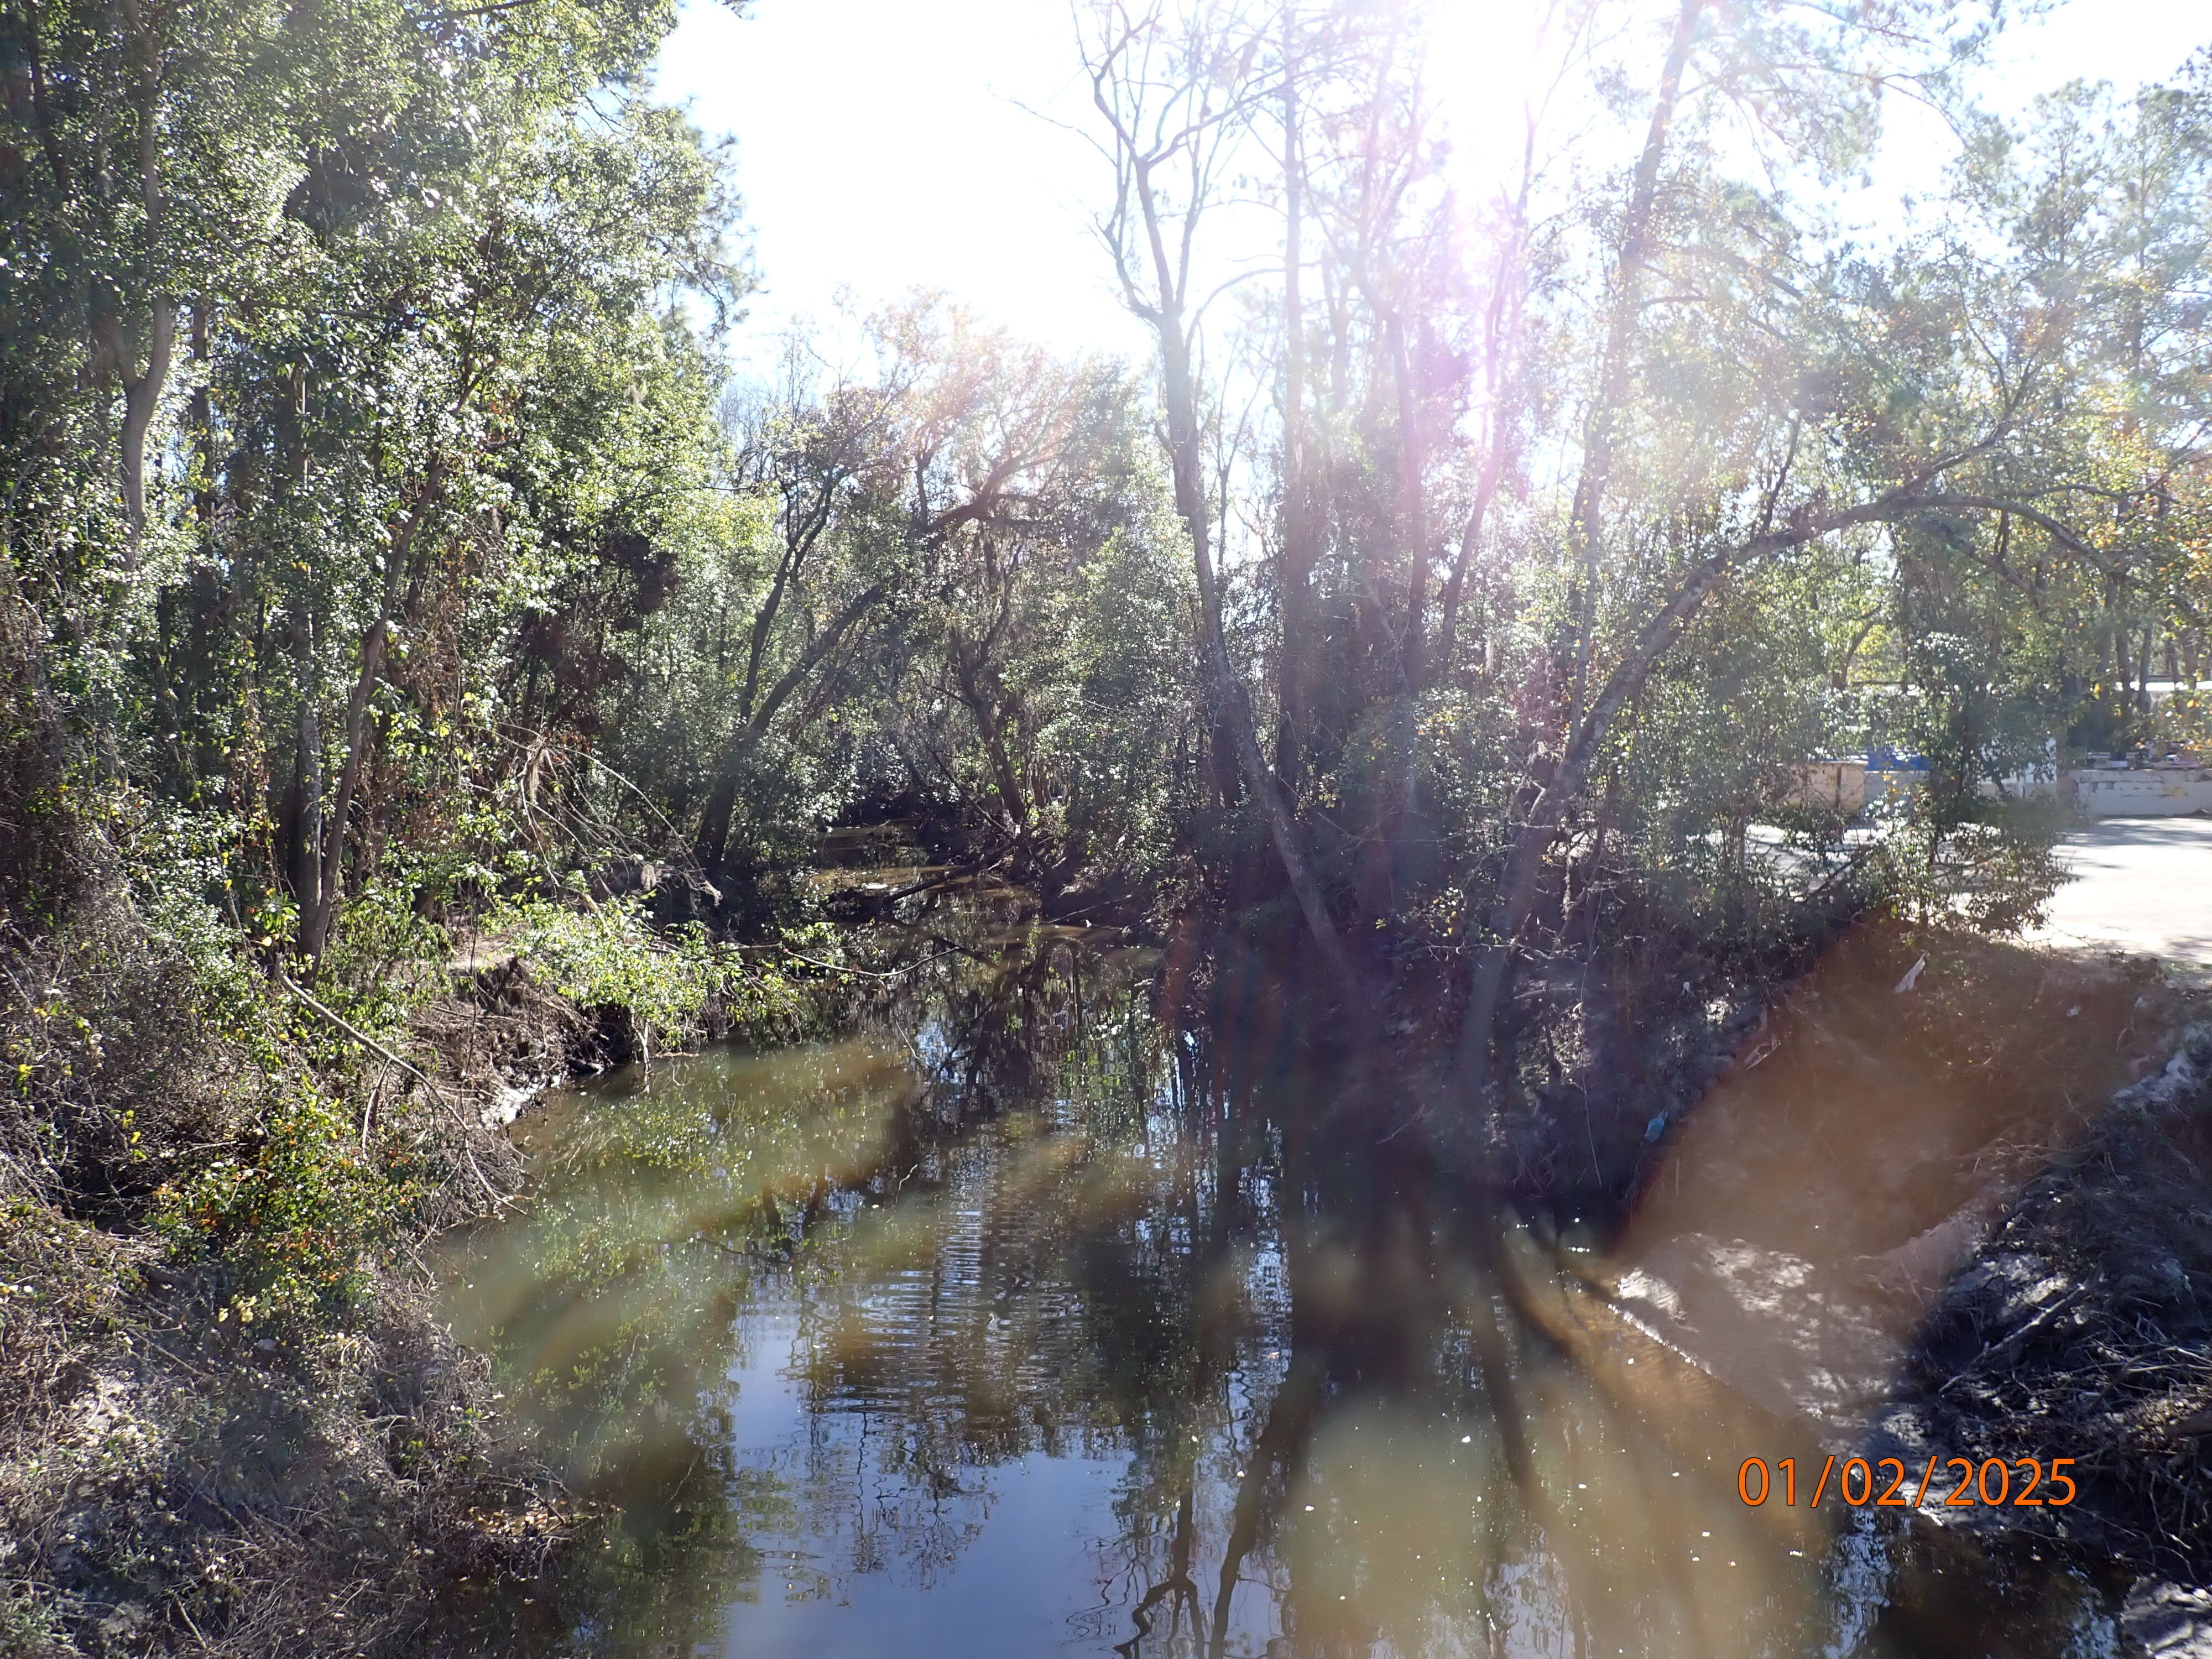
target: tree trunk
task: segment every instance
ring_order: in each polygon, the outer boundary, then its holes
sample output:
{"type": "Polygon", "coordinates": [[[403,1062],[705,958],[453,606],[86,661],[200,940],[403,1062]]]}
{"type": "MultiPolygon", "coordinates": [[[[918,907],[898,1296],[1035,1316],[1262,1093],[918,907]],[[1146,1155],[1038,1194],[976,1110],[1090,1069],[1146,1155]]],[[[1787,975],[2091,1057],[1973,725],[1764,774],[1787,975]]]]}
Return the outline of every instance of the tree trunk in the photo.
{"type": "Polygon", "coordinates": [[[1435,649],[1436,672],[1449,674],[1456,655],[1456,637],[1467,580],[1480,547],[1490,510],[1503,480],[1509,452],[1510,423],[1522,391],[1509,357],[1519,334],[1528,199],[1534,179],[1534,129],[1532,118],[1524,149],[1523,173],[1512,220],[1513,231],[1500,250],[1493,291],[1486,313],[1484,346],[1488,399],[1486,447],[1475,495],[1442,598],[1442,612],[1435,649]]]}
{"type": "Polygon", "coordinates": [[[191,419],[198,477],[193,498],[193,509],[203,557],[212,555],[215,512],[215,441],[210,391],[205,380],[210,356],[208,308],[204,301],[195,304],[191,313],[190,334],[191,358],[200,380],[191,396],[191,419]]]}
{"type": "Polygon", "coordinates": [[[1712,554],[1689,572],[1664,605],[1649,618],[1571,732],[1556,769],[1533,795],[1475,948],[1475,962],[1455,1068],[1463,1103],[1472,1108],[1498,1104],[1488,1053],[1507,975],[1540,890],[1544,861],[1620,709],[1639,690],[1650,671],[1676,642],[1707,599],[1731,569],[1856,524],[1888,521],[1966,499],[1901,493],[1819,517],[1800,509],[1786,530],[1767,532],[1712,554]]]}
{"type": "Polygon", "coordinates": [[[431,462],[404,520],[386,546],[385,579],[379,616],[365,629],[358,653],[356,677],[347,702],[345,758],[335,797],[321,833],[320,868],[313,906],[303,902],[297,953],[311,963],[318,963],[327,945],[343,889],[343,858],[349,817],[365,763],[370,738],[369,706],[405,585],[412,544],[427,518],[441,501],[450,468],[441,457],[431,462]]]}
{"type": "Polygon", "coordinates": [[[1176,505],[1189,534],[1201,605],[1204,653],[1239,768],[1266,818],[1273,847],[1352,1028],[1354,1045],[1364,1048],[1370,1039],[1371,1007],[1366,987],[1353,965],[1328,912],[1326,898],[1304,856],[1287,803],[1260,752],[1248,696],[1227,656],[1220,599],[1211,551],[1211,518],[1200,463],[1201,430],[1180,290],[1175,280],[1147,169],[1139,166],[1137,187],[1160,296],[1152,319],[1161,346],[1168,442],[1176,505]]]}
{"type": "Polygon", "coordinates": [[[776,713],[817,665],[835,649],[848,629],[885,596],[889,584],[879,581],[854,597],[830,622],[772,687],[726,744],[714,771],[714,781],[702,813],[700,830],[694,844],[694,855],[710,884],[721,873],[735,807],[737,788],[745,763],[765,735],[776,713]]]}
{"type": "MultiPolygon", "coordinates": [[[[1345,1017],[1364,1027],[1368,994],[1329,917],[1329,906],[1298,842],[1298,830],[1259,750],[1259,738],[1252,729],[1252,705],[1231,665],[1221,621],[1221,592],[1213,574],[1212,519],[1199,465],[1199,410],[1190,369],[1190,340],[1183,332],[1182,306],[1173,301],[1165,256],[1154,234],[1162,284],[1171,298],[1158,331],[1168,406],[1168,444],[1175,483],[1175,506],[1190,535],[1190,559],[1199,579],[1199,606],[1206,634],[1206,659],[1245,784],[1267,820],[1267,832],[1316,948],[1345,1007],[1345,1017]]],[[[1146,192],[1146,216],[1152,217],[1151,192],[1146,192]]]]}
{"type": "Polygon", "coordinates": [[[1280,712],[1275,771],[1294,797],[1303,775],[1305,731],[1310,718],[1313,653],[1310,645],[1313,544],[1304,444],[1305,350],[1302,280],[1304,200],[1292,9],[1286,4],[1283,13],[1285,233],[1285,252],[1284,526],[1279,581],[1282,631],[1278,677],[1280,712]]]}
{"type": "Polygon", "coordinates": [[[303,920],[319,911],[320,894],[322,815],[321,741],[313,688],[303,672],[288,812],[289,873],[298,912],[303,920]]]}
{"type": "Polygon", "coordinates": [[[120,474],[134,562],[142,543],[147,519],[144,479],[144,459],[147,434],[166,384],[174,335],[175,304],[169,298],[156,295],[149,301],[149,344],[145,371],[133,377],[126,362],[122,368],[125,411],[121,429],[120,474]]]}
{"type": "Polygon", "coordinates": [[[1575,674],[1569,702],[1569,727],[1581,715],[1594,653],[1599,569],[1602,550],[1603,510],[1620,419],[1627,397],[1632,345],[1639,308],[1642,279],[1650,255],[1657,185],[1698,20],[1708,0],[1681,0],[1625,216],[1597,384],[1585,428],[1583,468],[1570,516],[1571,551],[1582,566],[1575,674]]]}
{"type": "MultiPolygon", "coordinates": [[[[158,277],[149,269],[145,370],[134,378],[128,359],[118,364],[126,400],[121,434],[120,472],[133,563],[140,553],[147,517],[143,473],[146,438],[168,374],[176,319],[175,301],[158,289],[158,277]]],[[[160,169],[161,86],[156,46],[137,0],[122,0],[122,14],[137,52],[137,165],[149,267],[161,244],[166,208],[160,169]]]]}
{"type": "Polygon", "coordinates": [[[977,726],[994,787],[1023,857],[1028,854],[1031,828],[1030,812],[1018,773],[1006,750],[1000,721],[998,700],[984,687],[982,668],[956,628],[951,634],[951,653],[961,696],[977,726]]]}
{"type": "Polygon", "coordinates": [[[1398,531],[1411,564],[1407,584],[1407,613],[1398,654],[1402,695],[1417,702],[1426,688],[1425,654],[1429,550],[1425,492],[1425,442],[1403,313],[1395,311],[1387,316],[1386,325],[1396,398],[1399,447],[1398,531]]]}
{"type": "Polygon", "coordinates": [[[1495,1102],[1489,1064],[1490,1039],[1518,938],[1534,907],[1546,854],[1617,709],[1718,581],[1735,556],[1719,556],[1701,566],[1648,627],[1594,703],[1585,704],[1594,655],[1604,504],[1628,382],[1642,277],[1650,257],[1658,181],[1703,0],[1681,0],[1626,207],[1597,379],[1584,433],[1583,465],[1571,512],[1570,552],[1581,566],[1576,656],[1565,724],[1568,742],[1557,769],[1532,799],[1480,939],[1457,1060],[1458,1078],[1471,1103],[1495,1102]]]}

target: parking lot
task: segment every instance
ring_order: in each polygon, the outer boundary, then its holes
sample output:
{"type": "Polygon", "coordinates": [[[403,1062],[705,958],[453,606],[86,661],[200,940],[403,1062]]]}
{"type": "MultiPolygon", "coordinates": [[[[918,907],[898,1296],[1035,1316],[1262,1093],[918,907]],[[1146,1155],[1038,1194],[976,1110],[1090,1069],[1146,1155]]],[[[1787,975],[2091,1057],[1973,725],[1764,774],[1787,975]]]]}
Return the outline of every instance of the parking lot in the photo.
{"type": "Polygon", "coordinates": [[[2069,836],[2063,854],[2076,878],[2063,885],[2051,900],[2045,924],[2031,937],[2057,946],[2150,953],[2212,973],[2212,817],[2103,818],[2069,836]]]}

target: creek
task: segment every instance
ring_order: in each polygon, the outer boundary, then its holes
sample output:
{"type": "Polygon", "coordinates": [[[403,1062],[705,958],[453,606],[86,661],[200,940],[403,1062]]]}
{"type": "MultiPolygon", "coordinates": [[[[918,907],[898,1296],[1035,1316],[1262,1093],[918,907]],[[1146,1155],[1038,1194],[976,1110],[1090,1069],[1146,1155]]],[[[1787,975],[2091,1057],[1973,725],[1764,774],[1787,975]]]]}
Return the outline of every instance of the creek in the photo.
{"type": "MultiPolygon", "coordinates": [[[[1816,1242],[1881,1208],[1834,1190],[1869,1136],[1948,1133],[1951,1118],[1909,1091],[1894,1124],[1837,1118],[1791,1055],[1744,1071],[1620,1214],[1516,1214],[1431,1164],[1414,1142],[1362,1134],[1340,1079],[1283,1030],[1283,987],[1254,981],[1201,1030],[1158,1018],[1157,956],[970,903],[923,934],[848,1036],[769,1052],[708,1051],[548,1098],[516,1126],[534,1166],[532,1202],[469,1245],[453,1271],[456,1331],[495,1352],[510,1411],[606,1521],[605,1534],[534,1583],[468,1607],[487,1652],[763,1659],[1029,1659],[1032,1656],[2071,1656],[2116,1651],[2111,1601],[2075,1571],[1945,1530],[1876,1523],[1873,1509],[1744,1502],[1741,1462],[1795,1456],[1805,1486],[1831,1450],[1850,1451],[1910,1327],[1910,1307],[1842,1294],[1844,1259],[1816,1242]]],[[[1851,1261],[1954,1209],[1957,1193],[1890,1194],[1915,1213],[1848,1246],[1851,1261]]]]}

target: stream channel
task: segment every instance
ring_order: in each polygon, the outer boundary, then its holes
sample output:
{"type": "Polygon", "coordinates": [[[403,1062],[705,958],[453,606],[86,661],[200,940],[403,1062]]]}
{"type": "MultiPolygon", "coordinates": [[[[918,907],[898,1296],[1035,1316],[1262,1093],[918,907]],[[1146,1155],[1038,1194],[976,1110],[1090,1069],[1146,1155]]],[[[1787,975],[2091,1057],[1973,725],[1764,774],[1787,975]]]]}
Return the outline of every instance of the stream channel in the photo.
{"type": "MultiPolygon", "coordinates": [[[[1711,1107],[1732,1137],[1788,1135],[1753,1178],[1766,1219],[1662,1167],[1638,1215],[1518,1217],[1426,1163],[1409,1135],[1380,1146],[1346,1118],[1342,1089],[1283,1031],[1279,987],[1246,986],[1205,1030],[1158,1018],[1159,956],[969,900],[916,934],[912,969],[880,981],[858,1030],[841,1041],[666,1059],[542,1101],[516,1126],[533,1166],[532,1201],[471,1242],[454,1273],[456,1333],[495,1352],[507,1403],[608,1528],[536,1583],[474,1608],[483,1651],[777,1659],[1029,1659],[1032,1656],[2087,1656],[2122,1651],[2106,1596],[2071,1570],[1840,1504],[1745,1504],[1739,1466],[1792,1456],[1807,1486],[1829,1450],[1849,1452],[1908,1332],[1824,1291],[1820,1227],[1847,1228],[1853,1206],[1819,1193],[1828,1125],[1740,1100],[1711,1107]]],[[[1784,1055],[1767,1090],[1803,1087],[1784,1055]]]]}

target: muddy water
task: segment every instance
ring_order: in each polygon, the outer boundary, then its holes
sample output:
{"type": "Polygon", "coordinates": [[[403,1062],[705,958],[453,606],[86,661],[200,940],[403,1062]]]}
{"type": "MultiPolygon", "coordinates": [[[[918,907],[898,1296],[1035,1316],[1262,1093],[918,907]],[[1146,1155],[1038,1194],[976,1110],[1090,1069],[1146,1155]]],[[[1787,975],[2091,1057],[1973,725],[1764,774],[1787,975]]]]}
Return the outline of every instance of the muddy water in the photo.
{"type": "MultiPolygon", "coordinates": [[[[1626,1228],[1504,1214],[1426,1166],[1405,1139],[1369,1150],[1336,1080],[1254,1036],[1264,1018],[1188,1033],[1152,1018],[1150,960],[1041,931],[923,960],[849,1039],[759,1055],[713,1052],[550,1102],[523,1121],[538,1180],[529,1212],[471,1247],[458,1323],[497,1351],[512,1407],[610,1520],[601,1546],[476,1616],[484,1651],[823,1659],[1003,1656],[2086,1655],[2117,1651],[2106,1603],[2074,1574],[1945,1535],[1875,1528],[1866,1511],[1744,1504],[1741,1462],[1844,1449],[1904,1336],[1911,1293],[1847,1294],[1952,1207],[1957,1184],[1883,1212],[1883,1225],[1831,1251],[1812,1232],[1820,1170],[1796,1167],[1808,1125],[1759,1109],[1747,1069],[1711,1115],[1729,1140],[1656,1159],[1626,1228]]],[[[1779,1054],[1771,1077],[1832,1139],[1849,1119],[1779,1054]]],[[[1948,1132],[1917,1084],[1925,1134],[1948,1132]]]]}

